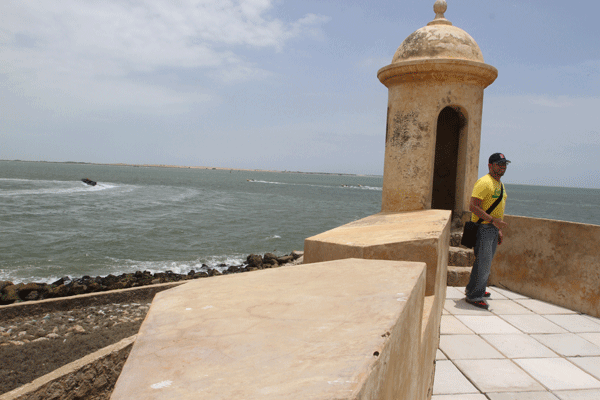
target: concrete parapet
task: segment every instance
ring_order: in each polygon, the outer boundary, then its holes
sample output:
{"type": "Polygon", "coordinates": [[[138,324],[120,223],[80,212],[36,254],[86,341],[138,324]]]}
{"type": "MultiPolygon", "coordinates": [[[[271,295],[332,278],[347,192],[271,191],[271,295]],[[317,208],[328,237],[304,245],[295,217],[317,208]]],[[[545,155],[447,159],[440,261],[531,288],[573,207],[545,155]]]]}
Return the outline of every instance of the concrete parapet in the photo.
{"type": "Polygon", "coordinates": [[[0,400],[37,400],[70,399],[104,400],[108,399],[125,361],[137,336],[134,335],[115,344],[106,347],[58,369],[14,390],[0,396],[0,400]]]}
{"type": "Polygon", "coordinates": [[[503,244],[497,248],[497,252],[493,262],[489,283],[500,287],[504,287],[536,299],[542,300],[590,315],[600,317],[600,248],[600,226],[594,225],[508,215],[504,217],[509,226],[505,230],[505,239],[503,244]]]}
{"type": "Polygon", "coordinates": [[[423,316],[438,313],[432,308],[433,299],[425,297],[425,263],[375,260],[345,259],[255,272],[251,274],[219,276],[209,280],[193,281],[156,296],[113,393],[111,399],[311,399],[424,399],[431,384],[435,349],[423,341],[423,332],[439,330],[439,326],[421,323],[423,316]],[[423,357],[432,351],[431,358],[423,357]]]}
{"type": "Polygon", "coordinates": [[[440,290],[445,293],[446,269],[448,260],[450,225],[450,210],[423,210],[408,212],[382,212],[342,226],[306,239],[304,247],[304,263],[311,263],[352,257],[356,258],[413,261],[425,262],[427,266],[427,275],[426,296],[437,295],[440,290]]]}

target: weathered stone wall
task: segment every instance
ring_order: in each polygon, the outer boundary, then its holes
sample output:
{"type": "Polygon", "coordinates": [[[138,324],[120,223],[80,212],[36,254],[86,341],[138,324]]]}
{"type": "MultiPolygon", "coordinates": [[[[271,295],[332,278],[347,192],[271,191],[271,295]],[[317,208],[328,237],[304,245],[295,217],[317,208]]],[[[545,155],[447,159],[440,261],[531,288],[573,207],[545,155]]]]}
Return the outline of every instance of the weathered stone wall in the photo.
{"type": "Polygon", "coordinates": [[[92,400],[102,400],[109,399],[112,391],[135,340],[136,334],[115,344],[104,348],[81,359],[66,365],[19,388],[0,396],[0,400],[77,400],[81,399],[92,400]]]}
{"type": "Polygon", "coordinates": [[[492,267],[489,283],[515,291],[536,299],[545,301],[590,315],[600,317],[600,226],[562,221],[506,215],[504,220],[509,224],[505,231],[505,241],[497,250],[492,267]]]}

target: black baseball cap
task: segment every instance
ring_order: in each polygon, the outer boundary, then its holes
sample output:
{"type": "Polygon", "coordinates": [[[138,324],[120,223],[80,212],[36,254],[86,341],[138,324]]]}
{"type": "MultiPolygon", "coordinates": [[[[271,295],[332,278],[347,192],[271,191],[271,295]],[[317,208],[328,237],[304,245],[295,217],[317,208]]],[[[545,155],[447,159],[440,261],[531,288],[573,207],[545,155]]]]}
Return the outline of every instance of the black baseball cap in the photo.
{"type": "Polygon", "coordinates": [[[504,162],[508,164],[510,161],[506,159],[503,153],[493,153],[489,158],[489,164],[492,164],[498,162],[504,162]]]}

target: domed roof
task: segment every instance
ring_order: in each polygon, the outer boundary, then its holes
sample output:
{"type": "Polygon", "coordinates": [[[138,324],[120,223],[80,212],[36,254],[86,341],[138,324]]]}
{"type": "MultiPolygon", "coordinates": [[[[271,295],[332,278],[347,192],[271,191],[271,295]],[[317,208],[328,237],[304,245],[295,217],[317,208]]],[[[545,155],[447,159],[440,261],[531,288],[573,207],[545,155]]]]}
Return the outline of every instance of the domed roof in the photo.
{"type": "Polygon", "coordinates": [[[434,6],[436,17],[424,27],[419,29],[407,37],[397,50],[393,58],[392,63],[424,59],[460,59],[480,62],[484,62],[483,56],[479,47],[475,41],[468,33],[461,29],[452,25],[444,16],[447,7],[445,0],[437,0],[434,6]]]}

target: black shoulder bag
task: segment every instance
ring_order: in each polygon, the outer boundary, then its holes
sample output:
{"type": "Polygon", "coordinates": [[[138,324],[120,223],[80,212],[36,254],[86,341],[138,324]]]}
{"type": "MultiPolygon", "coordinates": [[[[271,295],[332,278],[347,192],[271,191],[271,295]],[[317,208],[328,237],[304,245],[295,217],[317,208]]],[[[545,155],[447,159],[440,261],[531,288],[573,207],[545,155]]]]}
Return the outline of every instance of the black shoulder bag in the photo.
{"type": "MultiPolygon", "coordinates": [[[[476,222],[469,221],[465,223],[462,238],[460,244],[468,248],[472,248],[475,246],[478,229],[483,219],[479,218],[480,219],[476,222]]],[[[503,185],[501,182],[501,192],[499,197],[486,211],[487,214],[490,214],[497,206],[502,200],[503,196],[503,185]]]]}

